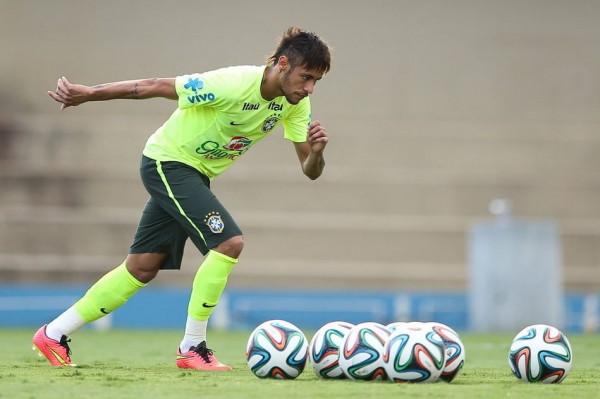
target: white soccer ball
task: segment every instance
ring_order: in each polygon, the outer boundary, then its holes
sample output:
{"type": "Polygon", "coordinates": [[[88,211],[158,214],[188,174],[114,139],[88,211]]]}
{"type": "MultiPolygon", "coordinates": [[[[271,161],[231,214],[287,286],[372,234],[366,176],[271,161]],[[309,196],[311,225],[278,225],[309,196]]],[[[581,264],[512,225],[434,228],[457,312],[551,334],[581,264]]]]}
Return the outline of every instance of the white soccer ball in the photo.
{"type": "Polygon", "coordinates": [[[341,343],[339,353],[339,366],[345,376],[353,380],[386,380],[385,368],[383,361],[383,348],[391,332],[384,325],[373,322],[366,322],[355,325],[347,332],[341,343]]]}
{"type": "Polygon", "coordinates": [[[509,365],[513,373],[518,379],[528,382],[559,383],[565,379],[571,370],[573,357],[571,346],[566,336],[560,331],[554,327],[542,324],[527,326],[517,334],[512,342],[509,352],[508,359],[509,365]]]}
{"type": "Polygon", "coordinates": [[[335,321],[323,325],[314,335],[311,340],[309,347],[309,354],[313,370],[319,378],[328,379],[333,379],[346,378],[339,366],[339,354],[340,346],[345,335],[355,325],[341,321],[335,321]]]}
{"type": "Polygon", "coordinates": [[[406,322],[396,321],[398,322],[393,322],[386,325],[386,326],[390,332],[392,332],[398,328],[406,326],[410,322],[406,322]]]}
{"type": "Polygon", "coordinates": [[[448,326],[438,322],[429,322],[425,325],[432,327],[434,331],[440,335],[444,343],[446,355],[445,366],[440,377],[440,379],[450,383],[461,370],[464,365],[466,357],[466,353],[465,348],[457,332],[448,326]]]}
{"type": "Polygon", "coordinates": [[[246,350],[246,355],[248,367],[258,378],[295,379],[304,371],[308,357],[308,342],[303,332],[293,324],[283,320],[269,320],[256,327],[248,339],[246,350]]]}
{"type": "Polygon", "coordinates": [[[393,331],[384,347],[384,361],[387,378],[393,382],[436,382],[440,377],[445,366],[445,352],[444,343],[441,336],[430,327],[422,323],[398,327],[393,331]]]}

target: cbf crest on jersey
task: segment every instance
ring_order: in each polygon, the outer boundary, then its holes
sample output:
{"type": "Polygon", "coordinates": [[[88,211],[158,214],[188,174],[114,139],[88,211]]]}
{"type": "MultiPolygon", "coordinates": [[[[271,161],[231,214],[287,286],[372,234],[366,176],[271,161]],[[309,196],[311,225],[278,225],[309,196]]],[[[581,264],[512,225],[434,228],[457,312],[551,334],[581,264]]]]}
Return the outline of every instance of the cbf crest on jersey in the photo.
{"type": "Polygon", "coordinates": [[[204,219],[205,224],[206,224],[213,233],[220,233],[223,231],[224,227],[224,223],[219,213],[220,212],[212,211],[206,215],[204,219]]]}
{"type": "Polygon", "coordinates": [[[267,133],[273,129],[281,118],[281,115],[277,114],[273,114],[266,119],[263,124],[262,129],[261,128],[262,133],[267,133]]]}

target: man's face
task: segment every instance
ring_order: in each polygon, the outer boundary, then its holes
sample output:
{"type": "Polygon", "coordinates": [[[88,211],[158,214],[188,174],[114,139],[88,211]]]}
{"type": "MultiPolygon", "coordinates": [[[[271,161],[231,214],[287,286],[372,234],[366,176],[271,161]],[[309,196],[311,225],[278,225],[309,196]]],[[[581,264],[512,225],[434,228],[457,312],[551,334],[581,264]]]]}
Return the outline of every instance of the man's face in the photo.
{"type": "Polygon", "coordinates": [[[315,69],[309,70],[303,66],[291,67],[282,74],[280,84],[280,88],[287,100],[291,104],[296,104],[305,97],[313,93],[317,81],[321,79],[323,75],[322,73],[318,73],[315,69]]]}

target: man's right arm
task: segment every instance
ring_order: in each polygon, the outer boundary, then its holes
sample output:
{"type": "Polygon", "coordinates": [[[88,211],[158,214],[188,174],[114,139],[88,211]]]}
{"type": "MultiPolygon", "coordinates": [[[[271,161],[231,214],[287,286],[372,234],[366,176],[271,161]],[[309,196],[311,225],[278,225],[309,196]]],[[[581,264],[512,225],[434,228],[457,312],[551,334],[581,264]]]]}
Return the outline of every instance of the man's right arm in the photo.
{"type": "Polygon", "coordinates": [[[76,106],[91,101],[104,101],[116,99],[144,99],[160,97],[174,100],[178,99],[175,87],[175,78],[154,78],[115,82],[97,85],[92,87],[78,84],[72,84],[64,76],[57,81],[57,87],[55,91],[48,91],[49,96],[61,104],[61,110],[70,106],[76,106]]]}

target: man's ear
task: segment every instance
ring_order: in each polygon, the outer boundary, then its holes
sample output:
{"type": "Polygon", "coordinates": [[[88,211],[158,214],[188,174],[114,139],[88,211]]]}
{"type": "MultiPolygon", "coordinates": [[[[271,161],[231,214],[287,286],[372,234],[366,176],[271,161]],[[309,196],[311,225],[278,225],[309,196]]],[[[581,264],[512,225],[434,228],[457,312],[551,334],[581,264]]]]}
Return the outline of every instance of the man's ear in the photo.
{"type": "Polygon", "coordinates": [[[290,64],[289,60],[287,56],[282,55],[282,56],[279,57],[277,64],[278,68],[280,72],[284,72],[289,68],[290,64]]]}

